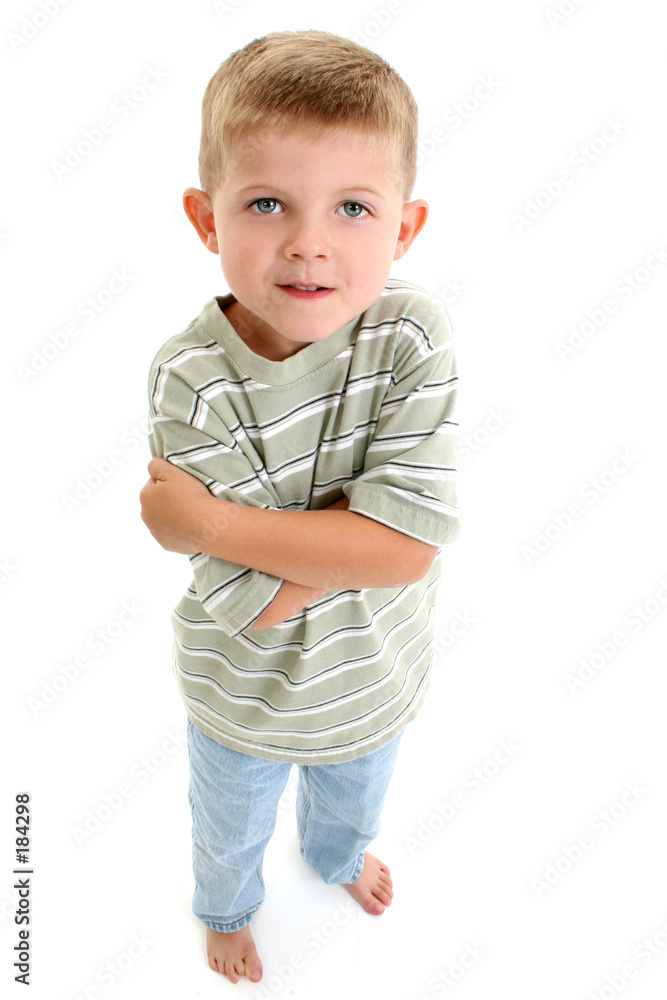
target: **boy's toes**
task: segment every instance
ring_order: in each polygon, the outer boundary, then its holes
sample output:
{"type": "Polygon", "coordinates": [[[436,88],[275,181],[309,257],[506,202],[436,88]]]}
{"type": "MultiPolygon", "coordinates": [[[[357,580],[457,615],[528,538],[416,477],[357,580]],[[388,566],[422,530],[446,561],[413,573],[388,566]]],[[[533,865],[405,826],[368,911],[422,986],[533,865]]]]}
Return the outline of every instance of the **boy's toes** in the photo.
{"type": "Polygon", "coordinates": [[[382,887],[378,886],[375,890],[373,894],[379,902],[385,906],[388,906],[391,902],[392,897],[394,893],[384,891],[382,887]]]}
{"type": "Polygon", "coordinates": [[[232,983],[236,984],[239,980],[239,976],[236,970],[235,965],[232,961],[227,960],[223,964],[223,971],[227,976],[232,983]]]}
{"type": "Polygon", "coordinates": [[[262,977],[262,965],[260,960],[256,953],[254,956],[246,956],[245,964],[246,974],[249,979],[253,982],[259,982],[262,977]]]}

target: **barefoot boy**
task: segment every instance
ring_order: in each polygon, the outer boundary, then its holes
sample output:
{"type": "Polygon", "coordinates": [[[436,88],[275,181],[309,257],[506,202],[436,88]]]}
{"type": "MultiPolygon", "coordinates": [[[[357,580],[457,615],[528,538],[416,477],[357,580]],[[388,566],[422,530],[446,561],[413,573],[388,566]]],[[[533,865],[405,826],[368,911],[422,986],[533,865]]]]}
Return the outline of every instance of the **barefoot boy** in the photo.
{"type": "Polygon", "coordinates": [[[301,855],[328,884],[342,884],[369,914],[381,915],[393,895],[388,867],[364,849],[375,838],[402,731],[418,712],[428,684],[440,548],[460,532],[454,473],[458,426],[453,416],[457,378],[449,321],[437,300],[416,285],[389,278],[391,263],[404,255],[427,219],[425,201],[409,201],[416,174],[417,109],[411,92],[396,72],[375,53],[324,31],[271,33],[232,53],[208,84],[203,104],[199,189],[184,192],[184,209],[206,248],[218,255],[231,294],[212,298],[189,327],[158,350],[149,374],[151,478],[141,492],[142,518],[163,548],[189,555],[195,578],[173,612],[174,670],[187,710],[195,886],[193,911],[206,924],[209,965],[235,981],[261,979],[262,967],[248,924],[264,897],[262,860],[292,763],[299,764],[297,823],[301,855]]]}

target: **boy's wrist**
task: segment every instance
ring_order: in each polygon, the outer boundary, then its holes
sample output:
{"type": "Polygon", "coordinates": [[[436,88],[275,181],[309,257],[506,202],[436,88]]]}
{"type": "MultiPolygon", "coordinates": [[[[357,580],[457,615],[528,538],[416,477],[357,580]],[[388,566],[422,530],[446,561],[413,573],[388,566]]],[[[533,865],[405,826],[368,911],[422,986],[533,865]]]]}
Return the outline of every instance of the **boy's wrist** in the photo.
{"type": "Polygon", "coordinates": [[[238,519],[240,506],[233,502],[210,495],[202,498],[198,506],[191,512],[193,528],[193,536],[198,552],[211,555],[211,548],[219,549],[222,540],[229,531],[233,531],[234,521],[238,519]]]}
{"type": "Polygon", "coordinates": [[[272,627],[286,620],[329,592],[325,589],[308,587],[285,580],[278,593],[271,603],[264,611],[249,627],[256,630],[272,627]]]}

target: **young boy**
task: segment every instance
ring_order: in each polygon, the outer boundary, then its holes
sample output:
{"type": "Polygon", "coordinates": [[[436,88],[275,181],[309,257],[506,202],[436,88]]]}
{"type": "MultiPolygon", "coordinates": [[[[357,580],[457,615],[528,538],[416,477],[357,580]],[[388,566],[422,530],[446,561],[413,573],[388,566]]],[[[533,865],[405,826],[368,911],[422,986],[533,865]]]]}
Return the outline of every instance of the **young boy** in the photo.
{"type": "Polygon", "coordinates": [[[173,612],[174,670],[187,709],[195,887],[193,910],[207,927],[208,964],[231,979],[261,980],[262,968],[248,924],[263,899],[262,860],[292,763],[299,764],[297,816],[301,856],[330,884],[343,884],[368,913],[381,914],[394,895],[388,867],[364,849],[375,837],[402,730],[421,707],[429,678],[440,548],[459,533],[454,466],[458,438],[454,410],[457,379],[449,319],[437,300],[416,285],[388,278],[392,261],[403,257],[427,219],[427,202],[409,200],[416,175],[417,109],[410,90],[394,70],[374,52],[324,31],[274,32],[233,53],[210,80],[203,102],[199,189],[184,192],[184,209],[205,246],[218,256],[231,294],[212,298],[191,325],[158,350],[149,375],[151,478],[141,492],[142,518],[163,548],[189,555],[195,578],[173,612]]]}

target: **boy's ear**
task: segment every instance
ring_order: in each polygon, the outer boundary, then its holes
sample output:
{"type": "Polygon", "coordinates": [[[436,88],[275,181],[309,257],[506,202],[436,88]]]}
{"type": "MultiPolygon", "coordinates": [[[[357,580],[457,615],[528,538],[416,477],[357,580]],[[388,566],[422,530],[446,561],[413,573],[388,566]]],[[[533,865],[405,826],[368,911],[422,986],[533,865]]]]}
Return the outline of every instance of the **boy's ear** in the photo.
{"type": "Polygon", "coordinates": [[[402,218],[393,259],[397,260],[403,257],[418,234],[423,228],[426,222],[429,210],[428,202],[422,200],[415,200],[404,205],[402,214],[402,218]]]}
{"type": "Polygon", "coordinates": [[[219,253],[219,249],[211,200],[210,196],[206,192],[193,188],[188,188],[183,194],[183,204],[186,215],[194,227],[200,239],[209,250],[214,253],[219,253]]]}

